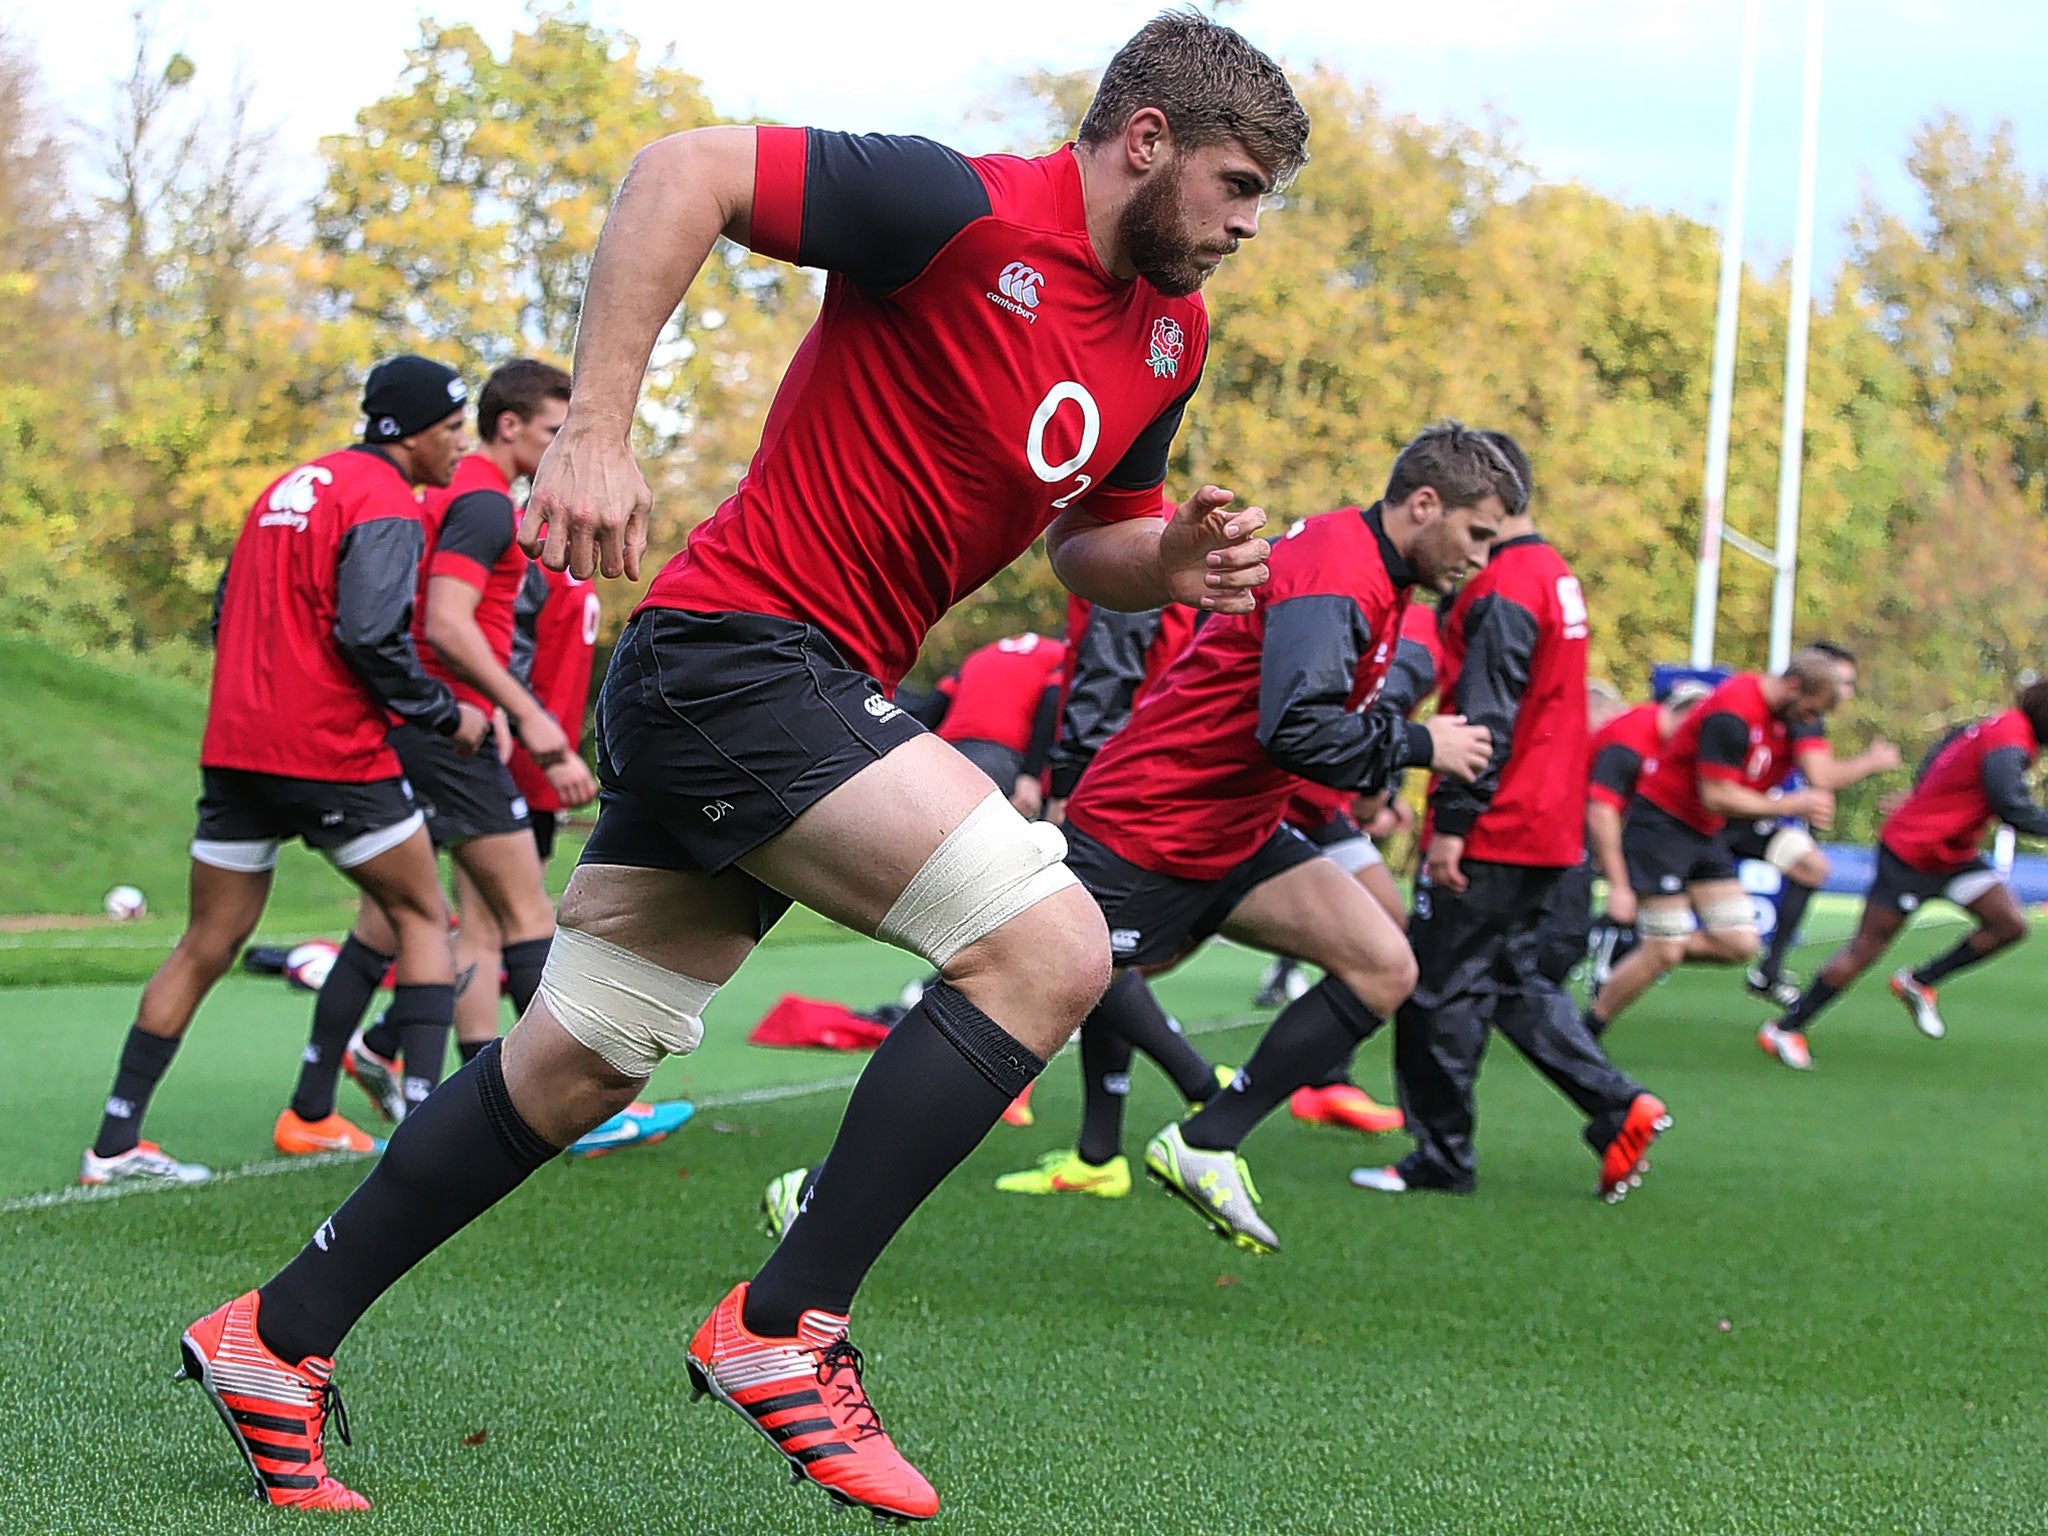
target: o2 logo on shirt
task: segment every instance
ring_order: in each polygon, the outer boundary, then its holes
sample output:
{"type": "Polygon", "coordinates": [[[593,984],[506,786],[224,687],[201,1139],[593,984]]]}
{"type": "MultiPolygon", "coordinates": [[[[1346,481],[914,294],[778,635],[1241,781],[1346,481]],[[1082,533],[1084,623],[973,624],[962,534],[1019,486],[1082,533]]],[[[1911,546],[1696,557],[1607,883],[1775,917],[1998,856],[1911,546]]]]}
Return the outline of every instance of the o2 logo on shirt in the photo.
{"type": "Polygon", "coordinates": [[[1099,405],[1084,385],[1070,379],[1054,384],[1035,410],[1028,429],[1025,450],[1027,461],[1036,478],[1051,485],[1072,477],[1079,483],[1050,504],[1062,510],[1090,489],[1094,478],[1078,470],[1093,455],[1100,438],[1101,416],[1099,405]],[[1080,440],[1078,449],[1071,457],[1056,465],[1047,461],[1047,431],[1064,406],[1071,404],[1080,412],[1080,440]]]}
{"type": "Polygon", "coordinates": [[[1556,593],[1564,626],[1564,637],[1568,639],[1585,639],[1588,634],[1588,613],[1580,584],[1574,576],[1564,576],[1557,579],[1556,593]]]}

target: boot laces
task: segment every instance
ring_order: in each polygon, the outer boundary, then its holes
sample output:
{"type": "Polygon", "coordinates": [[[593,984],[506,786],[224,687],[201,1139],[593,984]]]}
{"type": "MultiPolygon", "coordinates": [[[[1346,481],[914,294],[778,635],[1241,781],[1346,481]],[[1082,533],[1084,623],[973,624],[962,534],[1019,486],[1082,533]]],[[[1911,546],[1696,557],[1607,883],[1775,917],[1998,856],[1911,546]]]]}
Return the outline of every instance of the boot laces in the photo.
{"type": "Polygon", "coordinates": [[[853,1429],[853,1439],[859,1440],[885,1434],[878,1414],[866,1396],[862,1381],[864,1362],[860,1351],[843,1336],[821,1352],[816,1374],[820,1385],[832,1392],[836,1403],[853,1429]]]}

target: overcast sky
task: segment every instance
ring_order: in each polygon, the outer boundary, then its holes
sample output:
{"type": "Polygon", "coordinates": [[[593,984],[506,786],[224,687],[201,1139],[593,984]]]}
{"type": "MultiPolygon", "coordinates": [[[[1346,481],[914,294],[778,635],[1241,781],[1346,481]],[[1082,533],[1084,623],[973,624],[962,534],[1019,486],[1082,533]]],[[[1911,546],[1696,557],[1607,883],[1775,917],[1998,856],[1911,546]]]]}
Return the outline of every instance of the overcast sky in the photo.
{"type": "MultiPolygon", "coordinates": [[[[1522,154],[1547,179],[1575,178],[1615,195],[1717,220],[1729,194],[1741,6],[1734,0],[1481,0],[1419,5],[1410,0],[1243,0],[1225,18],[1292,65],[1326,62],[1377,86],[1391,108],[1433,119],[1511,119],[1522,154]]],[[[993,5],[964,0],[780,0],[770,5],[694,0],[589,0],[591,18],[629,31],[656,52],[669,44],[722,111],[844,128],[923,132],[981,149],[962,113],[1028,69],[1097,67],[1159,5],[1153,0],[1051,0],[993,5]]],[[[2048,5],[2039,0],[1833,0],[1827,12],[1818,253],[1824,271],[1846,251],[1842,228],[1868,192],[1899,208],[1910,199],[1903,164],[1914,128],[1942,108],[1958,111],[1979,131],[2010,118],[2029,170],[2048,176],[2048,91],[2038,78],[2048,39],[2048,5]]],[[[529,15],[521,0],[361,0],[316,14],[271,0],[148,0],[157,36],[195,59],[202,81],[223,89],[239,67],[254,81],[257,120],[275,127],[284,184],[300,196],[317,184],[317,140],[349,126],[356,110],[391,88],[422,13],[475,23],[498,47],[529,15]]],[[[1780,260],[1792,246],[1805,5],[1795,0],[1769,0],[1765,10],[1750,194],[1750,254],[1780,260]]],[[[133,0],[0,0],[0,26],[35,55],[56,105],[79,121],[103,120],[111,82],[121,71],[133,0]]]]}

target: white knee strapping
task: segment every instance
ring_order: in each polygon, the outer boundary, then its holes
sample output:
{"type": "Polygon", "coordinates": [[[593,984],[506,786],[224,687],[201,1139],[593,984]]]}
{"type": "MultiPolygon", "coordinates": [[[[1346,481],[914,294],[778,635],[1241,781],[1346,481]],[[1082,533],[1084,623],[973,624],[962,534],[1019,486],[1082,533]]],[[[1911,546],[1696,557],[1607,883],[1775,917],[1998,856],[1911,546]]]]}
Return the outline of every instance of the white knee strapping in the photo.
{"type": "Polygon", "coordinates": [[[1818,844],[1806,829],[1794,826],[1782,826],[1766,844],[1765,861],[1784,874],[1789,874],[1803,858],[1817,850],[1818,844]]]}
{"type": "Polygon", "coordinates": [[[703,1012],[719,986],[672,972],[605,940],[567,928],[557,929],[543,970],[537,996],[568,1033],[624,1075],[647,1077],[666,1056],[689,1053],[701,1042],[703,1012]]]}
{"type": "Polygon", "coordinates": [[[329,856],[336,867],[344,871],[353,869],[402,844],[426,824],[423,812],[416,811],[399,823],[363,834],[332,850],[329,856]]]}
{"type": "Polygon", "coordinates": [[[215,868],[238,873],[261,873],[275,869],[280,845],[279,839],[271,839],[225,840],[195,839],[190,846],[190,855],[194,861],[215,868]]]}
{"type": "Polygon", "coordinates": [[[1358,836],[1323,846],[1322,852],[1347,873],[1354,875],[1383,863],[1383,859],[1375,844],[1368,837],[1358,836]]]}
{"type": "Polygon", "coordinates": [[[1639,909],[1636,927],[1641,938],[1649,940],[1682,941],[1690,937],[1696,926],[1694,914],[1686,907],[1646,906],[1639,909]]]}
{"type": "Polygon", "coordinates": [[[1046,822],[1026,822],[1000,793],[992,792],[945,838],[891,906],[878,928],[878,937],[922,956],[935,967],[942,967],[960,951],[1047,896],[1077,881],[1063,863],[1066,842],[1057,828],[1046,822]]]}
{"type": "Polygon", "coordinates": [[[1743,894],[1707,902],[1700,910],[1700,925],[1710,934],[1745,929],[1755,930],[1758,924],[1755,906],[1749,895],[1743,894]]]}
{"type": "Polygon", "coordinates": [[[1944,887],[1942,895],[1955,906],[1966,908],[1981,899],[2003,881],[1998,873],[1991,869],[1970,870],[1954,878],[1944,887]]]}

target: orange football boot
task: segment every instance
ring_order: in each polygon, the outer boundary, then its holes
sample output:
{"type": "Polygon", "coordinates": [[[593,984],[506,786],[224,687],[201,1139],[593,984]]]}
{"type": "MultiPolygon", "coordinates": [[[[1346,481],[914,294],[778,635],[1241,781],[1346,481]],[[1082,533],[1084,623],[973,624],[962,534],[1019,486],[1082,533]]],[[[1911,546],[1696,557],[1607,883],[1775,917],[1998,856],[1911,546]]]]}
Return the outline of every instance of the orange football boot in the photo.
{"type": "Polygon", "coordinates": [[[1290,1094],[1289,1105],[1293,1117],[1307,1122],[1341,1127],[1368,1134],[1386,1133],[1400,1130],[1405,1122],[1400,1109],[1379,1104],[1362,1090],[1349,1083],[1336,1083],[1321,1088],[1305,1087],[1290,1094]]]}
{"type": "Polygon", "coordinates": [[[863,1389],[861,1353],[847,1341],[847,1318],[817,1310],[803,1312],[795,1338],[768,1338],[750,1332],[742,1319],[748,1285],[742,1282],[721,1301],[690,1343],[685,1361],[696,1398],[708,1394],[739,1413],[789,1460],[792,1482],[810,1480],[838,1502],[870,1511],[880,1520],[923,1521],[936,1515],[940,1503],[931,1485],[895,1448],[863,1389]]]}
{"type": "Polygon", "coordinates": [[[1029,1127],[1035,1123],[1035,1115],[1031,1103],[1032,1092],[1035,1085],[1034,1078],[1002,1112],[1001,1119],[1006,1124],[1021,1127],[1029,1127]]]}
{"type": "Polygon", "coordinates": [[[275,1505],[331,1511],[369,1510],[370,1501],[328,1475],[323,1452],[324,1433],[330,1414],[344,1445],[351,1443],[346,1412],[332,1378],[332,1360],[311,1356],[294,1367],[264,1346],[257,1331],[259,1294],[251,1290],[194,1323],[182,1336],[183,1365],[178,1377],[197,1380],[219,1414],[256,1481],[255,1495],[275,1505]]]}
{"type": "Polygon", "coordinates": [[[1599,1193],[1608,1203],[1618,1203],[1640,1182],[1642,1173],[1647,1170],[1647,1153],[1653,1141],[1673,1123],[1665,1105],[1652,1094],[1640,1094],[1631,1102],[1622,1126],[1602,1154],[1599,1193]]]}
{"type": "Polygon", "coordinates": [[[307,1121],[288,1107],[280,1115],[274,1128],[273,1142],[279,1152],[288,1156],[301,1156],[328,1153],[351,1153],[367,1155],[381,1151],[383,1144],[348,1121],[337,1112],[317,1121],[307,1121]]]}

